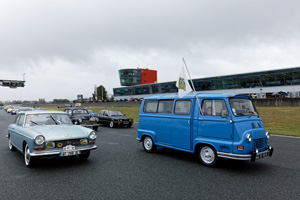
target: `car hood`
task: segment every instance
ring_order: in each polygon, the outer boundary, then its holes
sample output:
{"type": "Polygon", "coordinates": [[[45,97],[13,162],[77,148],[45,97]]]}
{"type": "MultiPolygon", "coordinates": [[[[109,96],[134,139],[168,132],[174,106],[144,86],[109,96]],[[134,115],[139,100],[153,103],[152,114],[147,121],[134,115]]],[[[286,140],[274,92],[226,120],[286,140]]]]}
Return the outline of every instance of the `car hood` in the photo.
{"type": "Polygon", "coordinates": [[[44,136],[46,141],[60,140],[73,139],[80,138],[84,138],[88,137],[88,135],[92,130],[76,125],[50,125],[48,126],[40,126],[30,127],[30,130],[32,134],[37,135],[42,135],[44,136]]]}

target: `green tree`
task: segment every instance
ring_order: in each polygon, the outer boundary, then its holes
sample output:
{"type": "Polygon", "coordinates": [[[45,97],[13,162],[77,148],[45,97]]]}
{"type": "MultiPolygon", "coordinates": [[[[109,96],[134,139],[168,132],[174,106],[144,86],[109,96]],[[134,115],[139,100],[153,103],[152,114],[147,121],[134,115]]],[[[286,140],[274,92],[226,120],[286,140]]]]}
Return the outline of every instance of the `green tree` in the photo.
{"type": "Polygon", "coordinates": [[[97,87],[97,99],[100,100],[107,100],[107,92],[105,88],[103,88],[105,87],[101,85],[97,87]]]}

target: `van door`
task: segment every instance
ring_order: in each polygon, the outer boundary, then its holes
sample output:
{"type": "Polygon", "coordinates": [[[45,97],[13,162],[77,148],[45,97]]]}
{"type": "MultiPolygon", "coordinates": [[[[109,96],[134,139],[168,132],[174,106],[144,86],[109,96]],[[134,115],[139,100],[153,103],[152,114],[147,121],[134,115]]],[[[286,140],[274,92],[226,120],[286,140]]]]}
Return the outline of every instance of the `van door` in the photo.
{"type": "Polygon", "coordinates": [[[234,139],[233,138],[233,126],[231,122],[230,123],[230,118],[227,114],[227,117],[222,118],[221,115],[222,111],[223,112],[223,114],[225,109],[228,114],[228,109],[226,105],[225,100],[221,99],[204,99],[201,103],[201,114],[199,115],[198,124],[198,135],[207,137],[220,138],[230,140],[234,139]]]}
{"type": "Polygon", "coordinates": [[[172,121],[171,136],[172,146],[175,147],[190,150],[191,148],[191,109],[192,101],[190,100],[176,100],[175,103],[174,110],[174,114],[172,117],[172,121]]]}

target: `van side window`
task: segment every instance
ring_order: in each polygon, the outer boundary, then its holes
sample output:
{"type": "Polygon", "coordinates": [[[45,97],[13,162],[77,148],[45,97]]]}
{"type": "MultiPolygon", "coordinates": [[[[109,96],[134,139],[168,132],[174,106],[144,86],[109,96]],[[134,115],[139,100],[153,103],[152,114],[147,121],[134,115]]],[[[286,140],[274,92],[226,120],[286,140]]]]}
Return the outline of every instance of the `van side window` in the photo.
{"type": "Polygon", "coordinates": [[[227,108],[224,100],[203,100],[201,109],[204,116],[220,116],[222,110],[227,110],[227,108]]]}
{"type": "Polygon", "coordinates": [[[158,101],[145,101],[144,106],[144,112],[149,113],[156,113],[157,111],[157,109],[158,101]]]}
{"type": "Polygon", "coordinates": [[[174,100],[161,100],[160,102],[159,100],[158,109],[158,113],[172,113],[173,108],[173,104],[174,100]]]}
{"type": "Polygon", "coordinates": [[[174,113],[178,115],[189,115],[190,113],[191,105],[191,101],[189,100],[179,100],[177,101],[176,101],[175,105],[175,109],[174,113]]]}

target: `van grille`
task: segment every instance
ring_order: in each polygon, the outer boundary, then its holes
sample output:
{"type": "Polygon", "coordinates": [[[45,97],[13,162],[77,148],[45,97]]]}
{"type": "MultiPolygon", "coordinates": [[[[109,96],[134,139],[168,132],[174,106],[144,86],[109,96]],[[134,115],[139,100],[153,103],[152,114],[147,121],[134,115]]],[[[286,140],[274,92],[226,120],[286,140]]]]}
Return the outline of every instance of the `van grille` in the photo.
{"type": "Polygon", "coordinates": [[[257,149],[260,151],[266,149],[268,146],[268,142],[266,136],[265,138],[253,139],[252,149],[254,152],[256,148],[257,149]]]}

